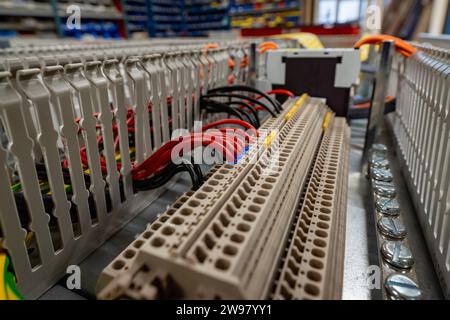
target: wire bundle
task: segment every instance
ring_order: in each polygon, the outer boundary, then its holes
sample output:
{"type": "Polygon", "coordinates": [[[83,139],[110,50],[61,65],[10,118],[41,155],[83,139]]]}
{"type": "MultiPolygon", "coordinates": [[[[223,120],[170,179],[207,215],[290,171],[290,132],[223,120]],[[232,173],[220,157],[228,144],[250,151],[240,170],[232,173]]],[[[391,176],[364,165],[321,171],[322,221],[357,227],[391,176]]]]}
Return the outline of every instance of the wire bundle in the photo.
{"type": "Polygon", "coordinates": [[[209,113],[226,113],[229,115],[250,123],[256,128],[260,128],[260,117],[258,113],[260,111],[265,111],[273,117],[276,117],[282,110],[281,104],[276,100],[270,97],[270,95],[277,94],[286,95],[290,97],[294,97],[294,94],[286,90],[276,90],[265,93],[251,87],[242,85],[232,85],[230,86],[216,88],[209,90],[207,94],[201,97],[201,109],[209,113]],[[261,100],[264,98],[265,102],[261,100]]]}
{"type": "MultiPolygon", "coordinates": [[[[194,186],[198,185],[198,181],[202,181],[201,171],[198,166],[185,159],[183,164],[171,165],[171,155],[174,148],[180,144],[184,146],[211,146],[222,154],[225,159],[237,159],[251,140],[251,136],[240,129],[227,127],[216,130],[213,135],[206,131],[216,126],[229,125],[237,125],[251,131],[252,135],[258,135],[256,130],[260,125],[258,111],[266,111],[275,117],[281,110],[281,105],[267,94],[247,86],[230,86],[210,90],[207,95],[201,97],[201,108],[208,113],[224,112],[238,119],[227,119],[227,122],[219,122],[202,128],[202,132],[190,134],[170,141],[157,150],[148,158],[138,165],[134,165],[132,172],[134,182],[135,191],[147,190],[159,187],[163,181],[167,182],[174,175],[182,171],[187,171],[193,177],[192,172],[197,173],[193,181],[194,186]],[[221,97],[233,98],[225,104],[214,99],[221,97]],[[256,98],[251,97],[241,94],[243,92],[255,94],[256,98]],[[260,100],[263,98],[268,99],[270,106],[260,100]],[[143,180],[147,183],[144,187],[143,180]]],[[[133,110],[129,109],[127,115],[127,124],[130,146],[134,147],[135,123],[135,118],[133,110]]],[[[81,147],[80,156],[86,170],[90,166],[86,151],[86,147],[81,147]]],[[[114,120],[113,129],[115,148],[119,148],[118,128],[114,120]]],[[[107,165],[103,155],[100,156],[100,164],[103,174],[107,174],[107,165]]],[[[99,150],[103,151],[103,136],[99,133],[97,141],[99,150]]],[[[268,94],[286,94],[293,96],[290,92],[277,92],[273,91],[268,94]]],[[[69,165],[67,159],[63,163],[66,169],[69,165]]],[[[167,100],[170,113],[171,98],[167,100]]],[[[117,170],[121,170],[121,164],[118,160],[117,170]]],[[[147,108],[151,112],[151,103],[147,108]]],[[[101,124],[96,127],[101,130],[101,124]]],[[[116,157],[120,161],[120,156],[116,157]]]]}
{"type": "MultiPolygon", "coordinates": [[[[199,181],[204,181],[200,174],[200,169],[197,164],[188,163],[184,154],[179,154],[185,162],[175,167],[172,161],[172,157],[174,150],[184,150],[193,151],[197,146],[213,147],[215,151],[220,153],[227,160],[231,159],[234,161],[245,151],[246,145],[252,141],[251,135],[257,135],[256,128],[247,122],[234,119],[227,119],[211,123],[203,127],[200,132],[196,132],[171,140],[156,151],[148,158],[140,164],[133,167],[132,174],[135,188],[142,188],[142,181],[148,181],[149,176],[167,175],[167,171],[175,174],[184,168],[188,171],[193,179],[192,172],[196,172],[199,181]],[[238,125],[250,131],[251,134],[247,133],[240,129],[230,127],[217,129],[214,132],[208,131],[214,128],[223,126],[224,125],[238,125]]],[[[194,187],[198,184],[193,180],[194,187]]],[[[154,185],[160,185],[158,182],[154,185]]]]}
{"type": "Polygon", "coordinates": [[[159,186],[166,182],[175,174],[181,171],[187,171],[191,176],[194,188],[198,185],[198,181],[202,181],[202,177],[197,174],[197,179],[193,173],[201,173],[199,166],[186,159],[185,154],[179,154],[185,159],[183,163],[176,165],[172,163],[173,150],[194,150],[196,146],[213,147],[214,151],[218,151],[224,159],[235,162],[246,149],[247,145],[251,142],[252,136],[258,136],[257,130],[260,126],[258,111],[266,111],[274,117],[282,111],[280,103],[270,97],[269,94],[283,94],[293,97],[292,92],[281,90],[265,93],[248,86],[240,85],[233,85],[209,90],[207,94],[201,97],[200,108],[208,113],[227,113],[231,118],[215,122],[204,126],[200,132],[196,132],[171,140],[157,150],[148,158],[141,163],[133,167],[132,173],[135,190],[147,190],[153,186],[159,186]],[[240,129],[232,127],[221,127],[225,125],[241,126],[251,133],[247,133],[240,129]],[[218,101],[217,98],[229,98],[227,102],[218,101]],[[255,99],[243,93],[256,95],[255,99]],[[262,97],[267,100],[268,104],[261,101],[262,97]],[[218,127],[213,133],[208,130],[218,127]]]}
{"type": "MultiPolygon", "coordinates": [[[[138,165],[134,165],[132,172],[135,191],[140,191],[153,189],[159,187],[171,179],[175,174],[185,171],[189,173],[192,179],[194,189],[204,180],[199,166],[185,159],[183,163],[175,165],[171,162],[171,155],[174,148],[181,144],[186,147],[205,146],[213,146],[214,150],[218,150],[226,159],[237,159],[245,149],[246,144],[251,143],[251,136],[240,129],[236,128],[220,128],[212,134],[206,131],[210,129],[228,124],[241,126],[245,129],[250,130],[253,135],[257,134],[256,127],[259,127],[259,120],[252,121],[257,118],[256,110],[250,106],[249,107],[254,112],[254,119],[247,117],[248,121],[228,119],[227,121],[214,123],[204,127],[199,133],[194,133],[171,140],[157,150],[148,158],[138,165]]],[[[130,107],[127,114],[127,126],[131,150],[134,150],[135,126],[135,116],[133,111],[130,107]]],[[[89,167],[89,162],[85,146],[80,149],[80,155],[83,166],[87,170],[89,167]]],[[[115,120],[113,123],[114,144],[117,151],[119,144],[118,128],[115,120]]],[[[100,156],[100,164],[103,174],[107,175],[107,168],[106,161],[102,153],[100,156]]],[[[104,148],[102,135],[99,132],[97,140],[99,151],[102,152],[104,148]]],[[[234,115],[240,118],[243,113],[240,109],[234,109],[234,115]]],[[[117,161],[117,170],[121,170],[120,155],[116,156],[117,161]]],[[[67,159],[63,160],[63,167],[67,170],[69,166],[67,159]]],[[[212,108],[221,108],[220,103],[212,102],[212,108]]],[[[172,99],[169,97],[167,101],[170,113],[172,99]]],[[[147,110],[151,112],[152,105],[150,103],[147,110]]],[[[70,179],[68,172],[64,177],[70,179]]],[[[97,129],[101,130],[101,125],[97,125],[97,129]]],[[[70,185],[70,181],[64,182],[70,185]]],[[[169,124],[171,120],[169,113],[169,124]]],[[[98,113],[93,115],[97,117],[98,113]]],[[[75,121],[79,122],[80,118],[75,121]]],[[[87,182],[89,177],[87,174],[87,182]]]]}

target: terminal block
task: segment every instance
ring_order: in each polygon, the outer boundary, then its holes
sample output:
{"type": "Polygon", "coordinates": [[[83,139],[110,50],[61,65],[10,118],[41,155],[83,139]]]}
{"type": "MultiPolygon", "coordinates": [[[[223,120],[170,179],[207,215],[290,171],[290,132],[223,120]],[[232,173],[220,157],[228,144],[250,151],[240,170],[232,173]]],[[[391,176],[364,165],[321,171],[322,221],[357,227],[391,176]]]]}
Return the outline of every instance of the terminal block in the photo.
{"type": "Polygon", "coordinates": [[[108,266],[104,270],[98,282],[98,298],[103,299],[281,299],[324,298],[337,299],[341,296],[344,243],[343,231],[345,219],[349,131],[345,119],[335,117],[323,100],[305,96],[287,101],[280,116],[269,120],[261,127],[267,130],[261,152],[260,143],[255,143],[237,164],[226,164],[214,167],[205,183],[199,190],[186,193],[108,266]]]}
{"type": "Polygon", "coordinates": [[[342,291],[342,280],[344,264],[345,224],[347,189],[348,148],[350,135],[349,130],[343,118],[337,118],[325,133],[313,167],[310,172],[309,181],[298,208],[298,212],[279,272],[273,292],[272,298],[277,299],[340,299],[342,291]]]}

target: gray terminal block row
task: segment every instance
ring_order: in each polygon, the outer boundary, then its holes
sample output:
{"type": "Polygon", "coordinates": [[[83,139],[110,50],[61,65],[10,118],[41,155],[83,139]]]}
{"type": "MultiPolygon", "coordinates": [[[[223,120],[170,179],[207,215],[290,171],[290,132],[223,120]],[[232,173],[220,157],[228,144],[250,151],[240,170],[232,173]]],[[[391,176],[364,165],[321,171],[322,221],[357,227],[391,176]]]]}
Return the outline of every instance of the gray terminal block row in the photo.
{"type": "MultiPolygon", "coordinates": [[[[213,175],[213,180],[206,182],[195,195],[190,203],[175,203],[173,207],[166,211],[164,215],[169,215],[173,217],[170,221],[171,228],[176,228],[178,236],[175,240],[181,242],[190,232],[193,225],[196,225],[198,219],[202,219],[206,215],[208,211],[221,206],[226,202],[230,194],[251,168],[257,154],[254,146],[245,157],[236,165],[224,165],[222,170],[229,169],[233,169],[232,173],[224,177],[222,173],[216,171],[213,175]],[[196,209],[195,217],[190,218],[185,214],[191,210],[193,204],[196,209]],[[194,220],[192,218],[199,217],[194,220]]],[[[101,289],[121,272],[126,269],[125,264],[130,261],[124,261],[119,257],[104,270],[98,282],[98,290],[101,289]]],[[[283,122],[282,117],[276,119],[270,118],[264,123],[260,130],[262,132],[267,132],[280,129],[283,122]]],[[[160,231],[162,237],[166,237],[165,232],[159,230],[162,224],[153,223],[144,234],[149,242],[157,237],[156,232],[160,231]]],[[[283,116],[293,107],[293,101],[288,101],[285,105],[283,116]]],[[[177,247],[178,243],[172,246],[177,247]]],[[[134,262],[134,254],[132,259],[134,262]]]]}
{"type": "Polygon", "coordinates": [[[347,194],[348,147],[350,135],[345,119],[337,118],[325,131],[320,148],[315,156],[315,165],[311,168],[308,179],[308,185],[302,197],[288,243],[279,271],[272,294],[273,299],[340,299],[342,295],[343,270],[345,238],[345,221],[347,194]]]}
{"type": "MultiPolygon", "coordinates": [[[[182,195],[170,206],[164,212],[159,215],[155,221],[147,226],[146,230],[129,245],[103,272],[101,280],[97,283],[99,288],[104,286],[102,282],[107,282],[120,275],[120,271],[125,271],[129,269],[135,258],[138,249],[152,236],[154,232],[170,219],[174,212],[175,212],[186,202],[191,199],[195,192],[193,190],[189,190],[182,195]]],[[[209,171],[203,176],[206,182],[216,171],[220,169],[221,165],[216,165],[209,169],[209,171]]]]}
{"type": "MultiPolygon", "coordinates": [[[[223,204],[227,202],[232,191],[236,188],[239,183],[247,174],[254,164],[257,159],[258,154],[257,149],[257,143],[254,143],[246,156],[242,158],[238,164],[234,165],[226,164],[221,168],[222,172],[215,172],[209,180],[200,188],[190,202],[176,203],[176,210],[169,209],[166,213],[170,213],[171,219],[168,224],[173,232],[168,236],[164,228],[159,228],[163,225],[155,223],[149,228],[153,231],[145,233],[149,242],[163,238],[166,243],[163,249],[174,251],[185,241],[184,239],[193,233],[194,228],[200,229],[203,226],[198,224],[204,220],[207,224],[208,211],[217,211],[223,204]],[[191,212],[195,208],[195,215],[186,214],[191,212]],[[228,174],[224,177],[224,169],[228,174]],[[172,236],[174,232],[176,237],[172,236]]],[[[119,263],[113,262],[105,269],[100,278],[98,284],[98,290],[101,289],[121,272],[125,269],[124,262],[118,256],[119,263]]],[[[294,101],[288,101],[285,105],[284,111],[278,119],[270,118],[264,123],[260,130],[261,134],[264,132],[274,132],[281,129],[284,123],[283,118],[293,106],[294,101]]]]}
{"type": "MultiPolygon", "coordinates": [[[[295,101],[288,101],[281,116],[264,124],[270,133],[265,137],[263,151],[253,145],[245,157],[236,165],[225,164],[215,170],[199,190],[184,196],[176,204],[151,225],[137,241],[142,241],[137,248],[132,244],[103,271],[98,283],[98,297],[102,299],[130,298],[139,299],[176,298],[234,298],[261,299],[271,297],[274,284],[289,242],[293,226],[298,220],[300,202],[304,202],[312,167],[319,161],[317,157],[319,148],[331,130],[336,131],[337,138],[332,134],[333,152],[331,161],[335,164],[346,159],[348,144],[348,130],[344,120],[334,118],[322,100],[303,97],[295,101]]],[[[323,206],[329,206],[330,214],[335,215],[328,225],[329,231],[316,232],[319,238],[332,235],[328,249],[343,252],[343,240],[336,235],[343,234],[343,216],[340,211],[345,210],[345,199],[324,194],[323,206]]],[[[327,171],[328,181],[339,182],[342,187],[341,194],[345,194],[346,186],[345,175],[337,170],[347,168],[344,160],[338,167],[327,171]]],[[[326,283],[332,283],[331,296],[337,297],[342,278],[337,277],[338,284],[334,284],[335,276],[327,274],[323,278],[326,283]]],[[[342,254],[339,258],[326,260],[326,271],[342,265],[342,254]]]]}
{"type": "Polygon", "coordinates": [[[372,147],[369,163],[369,173],[372,183],[372,187],[377,223],[378,236],[380,247],[380,254],[382,261],[384,284],[384,296],[386,299],[401,300],[416,300],[422,298],[422,293],[419,287],[414,270],[414,258],[408,245],[407,234],[407,230],[402,220],[400,204],[397,199],[397,193],[393,175],[390,169],[390,164],[387,155],[387,147],[382,144],[377,144],[372,147]]]}
{"type": "Polygon", "coordinates": [[[201,267],[205,272],[214,268],[219,269],[223,280],[229,282],[238,282],[243,298],[263,298],[267,295],[268,283],[259,280],[272,274],[276,266],[273,261],[279,254],[284,236],[297,200],[299,198],[306,172],[303,168],[309,166],[312,159],[311,155],[320,138],[320,124],[325,112],[312,112],[313,108],[320,108],[318,104],[311,103],[305,107],[305,114],[303,119],[294,117],[286,126],[290,132],[283,130],[280,135],[280,144],[279,149],[269,149],[273,154],[266,153],[234,192],[226,206],[222,208],[194,244],[188,251],[188,257],[202,263],[201,267]],[[209,249],[203,239],[208,235],[214,238],[215,245],[209,249]],[[202,257],[198,254],[202,248],[208,257],[201,261],[202,257]],[[236,239],[232,239],[233,235],[238,236],[242,241],[236,239]],[[271,163],[272,159],[280,163],[271,163]]]}
{"type": "MultiPolygon", "coordinates": [[[[177,254],[186,238],[197,232],[201,232],[212,217],[228,200],[230,196],[257,161],[257,145],[255,144],[244,158],[236,165],[224,165],[222,172],[218,172],[209,179],[197,192],[194,200],[184,204],[173,214],[170,226],[172,232],[168,235],[164,228],[158,228],[149,240],[154,251],[159,251],[163,253],[170,252],[169,257],[173,258],[182,254],[177,254]],[[157,246],[162,241],[166,242],[164,246],[157,246]],[[225,176],[223,170],[230,171],[225,176]],[[195,208],[195,214],[191,213],[195,208]]],[[[263,126],[269,130],[280,130],[285,123],[284,117],[292,107],[288,101],[284,112],[278,119],[274,120],[271,119],[263,126]]],[[[104,283],[102,274],[99,283],[99,288],[104,283]]],[[[299,110],[298,115],[303,113],[303,109],[299,110]]],[[[232,239],[240,238],[237,236],[232,239]]]]}

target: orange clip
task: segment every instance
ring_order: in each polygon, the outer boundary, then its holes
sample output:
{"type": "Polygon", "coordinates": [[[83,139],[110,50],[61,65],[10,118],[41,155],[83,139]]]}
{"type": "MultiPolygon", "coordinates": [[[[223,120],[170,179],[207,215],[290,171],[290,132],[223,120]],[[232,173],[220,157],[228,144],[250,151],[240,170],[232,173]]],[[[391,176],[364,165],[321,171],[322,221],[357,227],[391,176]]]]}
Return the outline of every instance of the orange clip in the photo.
{"type": "Polygon", "coordinates": [[[204,47],[204,51],[207,52],[208,52],[209,49],[215,49],[219,48],[219,45],[216,43],[208,43],[210,44],[206,44],[204,47]]]}
{"type": "Polygon", "coordinates": [[[241,62],[241,66],[240,64],[241,69],[243,69],[247,67],[249,65],[249,61],[248,56],[244,56],[241,62]]]}
{"type": "Polygon", "coordinates": [[[232,71],[235,67],[235,61],[231,58],[229,58],[228,61],[228,66],[232,71]]]}
{"type": "Polygon", "coordinates": [[[279,49],[279,45],[274,42],[269,41],[261,43],[258,47],[259,49],[259,53],[262,54],[270,50],[274,50],[279,49]]]}
{"type": "Polygon", "coordinates": [[[372,35],[374,36],[369,36],[362,39],[357,42],[354,46],[355,49],[359,49],[361,46],[370,44],[377,45],[384,41],[394,41],[395,47],[397,51],[406,57],[410,57],[419,50],[407,42],[399,38],[389,35],[372,35]]]}

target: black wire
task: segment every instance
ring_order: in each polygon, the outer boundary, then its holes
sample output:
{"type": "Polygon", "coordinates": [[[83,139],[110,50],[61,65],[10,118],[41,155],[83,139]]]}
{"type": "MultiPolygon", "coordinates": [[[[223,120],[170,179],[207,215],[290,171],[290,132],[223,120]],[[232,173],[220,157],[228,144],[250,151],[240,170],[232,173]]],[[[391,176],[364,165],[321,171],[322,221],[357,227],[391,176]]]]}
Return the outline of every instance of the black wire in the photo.
{"type": "Polygon", "coordinates": [[[275,109],[278,113],[281,112],[282,108],[278,101],[272,99],[270,96],[263,92],[254,88],[248,86],[240,85],[230,85],[232,86],[220,87],[208,90],[208,93],[223,92],[230,92],[241,91],[253,93],[263,96],[266,99],[273,105],[275,109]]]}
{"type": "Polygon", "coordinates": [[[248,120],[249,123],[256,128],[260,128],[260,124],[256,109],[250,105],[244,102],[238,101],[226,101],[224,102],[218,102],[224,104],[225,104],[231,107],[239,113],[248,120]],[[246,107],[250,110],[253,117],[251,117],[249,113],[245,112],[240,108],[238,107],[242,106],[246,107]],[[236,106],[237,107],[232,107],[232,106],[236,106]]]}
{"type": "MultiPolygon", "coordinates": [[[[23,192],[14,192],[14,196],[17,210],[21,224],[24,228],[28,228],[31,221],[30,218],[30,214],[28,209],[28,205],[23,192]]],[[[54,204],[52,196],[48,195],[42,195],[42,200],[44,207],[44,211],[50,215],[50,219],[49,226],[56,225],[57,220],[52,213],[54,208],[54,204]]],[[[72,223],[78,223],[78,217],[77,206],[73,203],[69,196],[68,200],[70,203],[70,209],[69,211],[72,223]]],[[[95,203],[93,195],[90,191],[89,193],[88,202],[89,209],[91,216],[97,216],[95,203]]],[[[107,189],[106,192],[106,199],[107,211],[110,212],[112,208],[111,198],[107,189]]]]}
{"type": "Polygon", "coordinates": [[[190,175],[194,190],[198,190],[200,188],[201,184],[199,180],[196,172],[194,168],[194,165],[186,163],[184,163],[180,166],[183,166],[189,174],[190,175]]]}
{"type": "Polygon", "coordinates": [[[193,167],[196,174],[198,178],[199,183],[201,186],[204,182],[205,181],[204,178],[202,171],[199,165],[198,164],[194,164],[193,167]]]}
{"type": "Polygon", "coordinates": [[[255,104],[257,104],[264,108],[266,111],[270,113],[272,117],[276,117],[276,113],[274,111],[261,101],[245,95],[232,93],[233,94],[227,93],[213,93],[202,96],[202,98],[222,98],[220,97],[229,98],[235,98],[240,99],[247,100],[255,104]]]}
{"type": "Polygon", "coordinates": [[[255,128],[259,128],[261,124],[258,116],[256,108],[255,108],[249,104],[242,101],[228,101],[230,102],[225,102],[229,105],[237,105],[242,106],[246,108],[251,112],[254,117],[254,123],[255,128]]]}
{"type": "MultiPolygon", "coordinates": [[[[35,166],[36,166],[36,170],[38,177],[39,180],[48,181],[47,169],[44,163],[36,163],[35,166]]],[[[68,185],[72,185],[70,171],[69,169],[62,166],[62,172],[63,176],[64,184],[68,185]]],[[[90,185],[90,176],[86,174],[83,173],[84,178],[87,189],[90,185]]]]}
{"type": "MultiPolygon", "coordinates": [[[[44,181],[48,181],[48,177],[46,168],[44,163],[35,163],[36,170],[39,180],[44,181]]],[[[64,184],[72,186],[71,178],[69,169],[62,167],[62,169],[64,184]]],[[[111,211],[112,206],[112,202],[108,186],[105,186],[105,198],[108,212],[111,211]]],[[[125,201],[125,196],[122,177],[120,177],[119,182],[119,186],[121,201],[125,201]]],[[[86,188],[90,188],[90,176],[83,173],[86,188]]],[[[91,212],[96,209],[94,203],[90,204],[91,212]]],[[[70,197],[73,193],[73,189],[71,193],[66,191],[66,193],[70,201],[70,197]]],[[[76,205],[72,204],[72,208],[76,205]]],[[[91,202],[91,199],[88,200],[91,202]]],[[[90,196],[91,198],[91,193],[90,196]]]]}
{"type": "Polygon", "coordinates": [[[189,163],[184,163],[177,165],[170,163],[161,173],[156,176],[146,179],[133,181],[133,186],[135,189],[135,191],[146,191],[155,189],[160,187],[167,183],[171,179],[177,174],[183,172],[188,172],[190,176],[194,190],[198,189],[202,185],[203,181],[203,176],[199,167],[196,168],[197,165],[193,165],[189,163]]]}
{"type": "Polygon", "coordinates": [[[202,109],[211,112],[221,113],[221,112],[229,114],[234,116],[238,118],[243,121],[245,121],[241,113],[240,113],[231,107],[223,103],[218,102],[210,99],[203,99],[202,97],[200,105],[201,110],[202,109]]]}
{"type": "MultiPolygon", "coordinates": [[[[282,110],[282,105],[275,99],[274,99],[264,92],[259,90],[252,87],[241,85],[235,85],[230,87],[233,89],[239,91],[246,91],[251,93],[255,93],[263,97],[271,103],[277,111],[279,114],[282,110]]],[[[223,89],[219,88],[217,89],[221,90],[223,89]]]]}
{"type": "Polygon", "coordinates": [[[133,186],[136,192],[137,191],[142,191],[151,190],[159,187],[163,185],[169,181],[177,172],[177,166],[172,163],[170,163],[170,164],[166,166],[160,174],[151,178],[140,180],[133,180],[133,186]]]}
{"type": "MultiPolygon", "coordinates": [[[[212,111],[217,112],[224,112],[229,114],[234,115],[240,119],[241,120],[250,123],[252,126],[257,127],[257,125],[250,115],[246,112],[236,107],[232,107],[229,102],[223,102],[213,101],[218,103],[224,105],[222,106],[213,107],[212,111]],[[228,112],[228,109],[224,111],[225,105],[236,112],[237,113],[232,113],[228,112]],[[239,115],[235,114],[238,113],[239,115]]],[[[206,110],[210,110],[212,109],[207,107],[206,110]]]]}
{"type": "Polygon", "coordinates": [[[224,110],[211,107],[202,108],[202,110],[204,110],[208,113],[213,113],[211,114],[220,113],[226,113],[230,115],[234,115],[236,117],[240,120],[245,121],[247,121],[243,116],[239,114],[237,115],[233,114],[227,110],[224,110]]]}
{"type": "Polygon", "coordinates": [[[256,128],[257,126],[254,120],[250,115],[250,114],[246,112],[238,107],[232,107],[231,103],[225,102],[223,103],[229,106],[233,109],[240,113],[242,117],[246,118],[248,123],[249,123],[256,128]]]}

